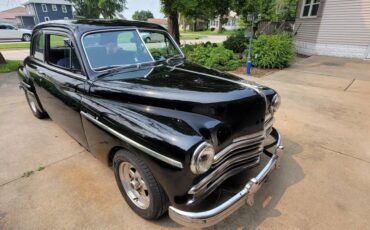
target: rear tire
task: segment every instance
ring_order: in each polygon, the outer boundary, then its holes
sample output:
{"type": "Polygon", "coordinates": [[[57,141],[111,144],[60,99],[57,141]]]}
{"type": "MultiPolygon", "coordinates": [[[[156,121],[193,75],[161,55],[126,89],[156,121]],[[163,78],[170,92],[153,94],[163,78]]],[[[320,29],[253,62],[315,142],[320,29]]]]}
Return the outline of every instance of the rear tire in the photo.
{"type": "Polygon", "coordinates": [[[124,198],[133,211],[145,219],[159,219],[168,209],[168,199],[161,185],[157,182],[152,173],[141,158],[135,154],[125,150],[119,150],[115,155],[113,161],[113,166],[117,184],[124,198]]]}
{"type": "Polygon", "coordinates": [[[31,40],[31,35],[29,34],[23,34],[22,37],[22,41],[27,41],[27,42],[31,40]]]}
{"type": "Polygon", "coordinates": [[[27,101],[28,104],[31,110],[31,111],[36,118],[41,119],[47,118],[48,116],[46,112],[39,110],[40,106],[37,100],[37,99],[34,94],[27,90],[25,90],[25,94],[27,101]]]}

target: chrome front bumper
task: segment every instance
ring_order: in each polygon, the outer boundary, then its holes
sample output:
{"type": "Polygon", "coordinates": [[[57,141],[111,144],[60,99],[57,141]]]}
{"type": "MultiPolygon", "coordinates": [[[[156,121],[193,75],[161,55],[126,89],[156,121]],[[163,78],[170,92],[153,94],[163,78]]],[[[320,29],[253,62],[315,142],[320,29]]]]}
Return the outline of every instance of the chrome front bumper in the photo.
{"type": "Polygon", "coordinates": [[[252,178],[245,186],[242,190],[218,206],[212,209],[206,211],[198,212],[193,212],[183,211],[175,208],[171,206],[169,208],[169,215],[171,219],[180,224],[185,226],[202,228],[214,225],[221,221],[230,215],[238,209],[247,203],[248,205],[252,206],[254,203],[254,194],[257,192],[268,177],[270,173],[274,171],[274,169],[279,167],[279,161],[282,155],[283,155],[284,149],[281,136],[277,130],[273,129],[270,135],[275,139],[275,145],[273,153],[268,154],[270,159],[263,169],[259,173],[256,177],[252,178]]]}

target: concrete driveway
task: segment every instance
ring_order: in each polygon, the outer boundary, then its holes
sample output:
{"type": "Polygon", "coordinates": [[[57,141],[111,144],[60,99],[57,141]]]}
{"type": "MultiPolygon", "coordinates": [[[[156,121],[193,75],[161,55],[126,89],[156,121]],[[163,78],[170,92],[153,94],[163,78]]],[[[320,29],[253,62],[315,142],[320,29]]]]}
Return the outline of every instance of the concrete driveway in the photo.
{"type": "MultiPolygon", "coordinates": [[[[370,138],[368,134],[370,129],[370,63],[348,59],[320,57],[311,57],[300,62],[288,69],[260,79],[251,79],[274,88],[280,92],[283,102],[276,118],[276,125],[282,133],[285,140],[286,154],[282,161],[282,167],[274,173],[257,196],[254,207],[244,207],[213,228],[220,229],[367,229],[370,224],[370,138]]],[[[55,124],[49,120],[41,121],[33,117],[27,106],[23,93],[17,89],[17,80],[14,73],[0,75],[0,229],[173,229],[182,227],[171,221],[167,216],[158,221],[147,221],[140,218],[131,211],[121,196],[115,182],[112,171],[96,160],[55,124]]]]}

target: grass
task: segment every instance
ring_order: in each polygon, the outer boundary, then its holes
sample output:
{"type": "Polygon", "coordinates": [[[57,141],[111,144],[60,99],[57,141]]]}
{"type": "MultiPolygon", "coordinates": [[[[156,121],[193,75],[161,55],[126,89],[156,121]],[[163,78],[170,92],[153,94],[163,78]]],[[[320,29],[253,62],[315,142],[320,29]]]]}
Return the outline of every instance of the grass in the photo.
{"type": "Polygon", "coordinates": [[[21,60],[6,60],[6,63],[4,64],[0,64],[0,73],[5,73],[15,71],[17,70],[19,66],[22,62],[21,60]]]}
{"type": "Polygon", "coordinates": [[[30,43],[28,42],[14,42],[12,43],[0,43],[0,50],[5,49],[15,49],[28,48],[30,47],[30,43]]]}
{"type": "Polygon", "coordinates": [[[180,37],[181,40],[195,40],[203,38],[204,38],[208,37],[206,35],[190,34],[181,34],[180,37]]]}
{"type": "Polygon", "coordinates": [[[220,33],[215,32],[215,31],[206,30],[204,31],[180,31],[180,35],[196,35],[201,36],[214,35],[218,36],[216,35],[224,35],[228,36],[233,34],[234,33],[236,32],[234,31],[224,31],[220,33]]]}

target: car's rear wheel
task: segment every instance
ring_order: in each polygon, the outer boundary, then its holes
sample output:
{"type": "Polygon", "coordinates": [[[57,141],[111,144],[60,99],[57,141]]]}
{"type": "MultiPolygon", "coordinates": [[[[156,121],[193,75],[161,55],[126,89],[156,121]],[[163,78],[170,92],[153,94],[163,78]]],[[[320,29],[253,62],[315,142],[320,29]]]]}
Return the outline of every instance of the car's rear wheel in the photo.
{"type": "Polygon", "coordinates": [[[145,43],[150,43],[151,42],[151,38],[150,37],[146,37],[145,39],[145,43]]]}
{"type": "Polygon", "coordinates": [[[47,117],[47,113],[41,110],[36,97],[33,93],[27,90],[25,90],[25,94],[26,96],[27,102],[34,116],[38,118],[39,119],[43,119],[47,117]]]}
{"type": "Polygon", "coordinates": [[[128,151],[120,150],[115,155],[113,161],[115,176],[118,186],[124,198],[133,211],[145,219],[157,219],[163,215],[168,209],[168,199],[160,184],[158,183],[149,169],[140,157],[128,151]]]}
{"type": "Polygon", "coordinates": [[[22,41],[30,41],[31,39],[31,35],[29,34],[23,34],[22,39],[22,41]]]}

